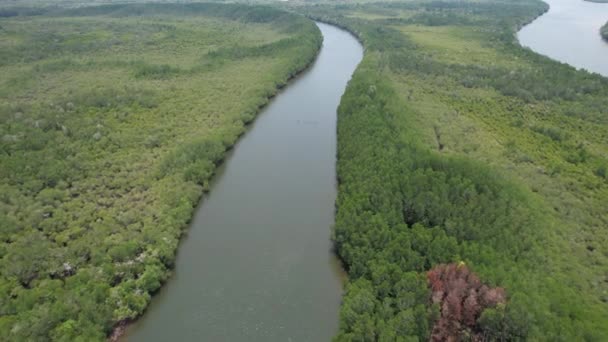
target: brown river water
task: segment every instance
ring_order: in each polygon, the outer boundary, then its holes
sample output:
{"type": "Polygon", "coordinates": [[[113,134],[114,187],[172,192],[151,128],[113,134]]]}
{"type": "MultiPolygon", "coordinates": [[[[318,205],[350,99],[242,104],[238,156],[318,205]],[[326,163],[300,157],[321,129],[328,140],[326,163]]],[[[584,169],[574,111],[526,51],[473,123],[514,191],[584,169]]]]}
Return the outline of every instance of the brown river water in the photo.
{"type": "Polygon", "coordinates": [[[337,331],[343,272],[331,251],[331,228],[334,221],[334,205],[336,194],[336,110],[347,83],[363,55],[363,48],[352,35],[335,27],[319,23],[324,39],[323,46],[314,64],[273,99],[230,153],[216,175],[209,194],[204,197],[180,246],[174,275],[154,298],[146,313],[128,329],[123,339],[130,341],[328,341],[337,331]]]}

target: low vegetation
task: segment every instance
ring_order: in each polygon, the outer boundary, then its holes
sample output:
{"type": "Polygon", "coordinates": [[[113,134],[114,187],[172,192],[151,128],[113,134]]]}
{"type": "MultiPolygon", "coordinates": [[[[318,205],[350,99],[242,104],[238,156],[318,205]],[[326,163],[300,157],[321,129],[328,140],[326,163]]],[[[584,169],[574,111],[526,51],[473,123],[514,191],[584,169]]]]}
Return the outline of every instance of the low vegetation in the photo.
{"type": "Polygon", "coordinates": [[[118,5],[72,9],[4,9],[0,21],[0,226],[0,341],[103,341],[117,324],[131,320],[143,313],[151,298],[171,272],[180,238],[203,191],[208,189],[210,178],[224,154],[275,91],[313,60],[322,40],[316,25],[305,18],[267,7],[210,4],[158,5],[118,5]]]}
{"type": "Polygon", "coordinates": [[[502,1],[485,0],[452,2],[438,1],[303,5],[297,8],[312,17],[347,28],[361,39],[367,50],[341,101],[338,117],[338,166],[339,188],[334,240],[350,276],[341,311],[341,326],[336,341],[361,341],[426,340],[437,335],[437,323],[462,340],[477,340],[479,336],[492,340],[604,341],[608,339],[608,230],[608,212],[604,209],[608,198],[608,79],[578,70],[523,49],[514,38],[517,29],[548,9],[546,4],[534,0],[502,1]],[[501,297],[476,314],[452,315],[432,297],[426,274],[440,265],[463,262],[489,288],[500,288],[501,297]],[[476,318],[456,327],[441,322],[448,316],[476,318]]]}

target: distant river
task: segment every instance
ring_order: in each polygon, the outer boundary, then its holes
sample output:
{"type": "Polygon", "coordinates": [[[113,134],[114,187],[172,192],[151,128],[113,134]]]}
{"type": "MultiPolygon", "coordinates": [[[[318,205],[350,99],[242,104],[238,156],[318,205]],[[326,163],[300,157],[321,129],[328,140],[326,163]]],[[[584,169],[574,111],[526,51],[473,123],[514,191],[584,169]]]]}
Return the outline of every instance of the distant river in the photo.
{"type": "Polygon", "coordinates": [[[242,137],[215,176],[210,192],[203,200],[179,249],[174,275],[155,297],[145,315],[128,329],[124,339],[130,341],[328,341],[337,333],[339,304],[342,292],[342,271],[331,251],[330,233],[334,218],[334,204],[336,196],[336,110],[347,83],[362,57],[362,47],[352,35],[335,27],[318,23],[324,38],[322,50],[313,66],[283,90],[260,114],[248,132],[242,137]]]}
{"type": "Polygon", "coordinates": [[[593,3],[581,0],[543,0],[550,5],[550,11],[525,27],[518,34],[518,39],[522,45],[530,48],[536,52],[578,68],[582,68],[608,77],[608,43],[602,39],[599,33],[600,28],[608,21],[608,4],[593,3]]]}

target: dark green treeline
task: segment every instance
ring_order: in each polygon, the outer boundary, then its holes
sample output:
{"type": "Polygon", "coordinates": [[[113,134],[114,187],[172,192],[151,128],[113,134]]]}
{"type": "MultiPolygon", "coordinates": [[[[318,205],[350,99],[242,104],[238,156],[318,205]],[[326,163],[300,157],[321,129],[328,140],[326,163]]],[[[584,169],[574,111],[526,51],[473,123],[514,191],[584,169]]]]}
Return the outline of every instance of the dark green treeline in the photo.
{"type": "MultiPolygon", "coordinates": [[[[547,6],[537,1],[495,2],[432,2],[356,5],[313,5],[304,9],[311,17],[347,28],[363,41],[367,52],[349,85],[340,105],[338,119],[338,167],[339,189],[334,237],[338,252],[348,270],[349,278],[341,312],[341,326],[336,341],[411,341],[427,339],[440,308],[430,306],[425,272],[439,263],[464,261],[489,284],[507,288],[508,304],[484,311],[479,320],[481,332],[488,340],[602,341],[608,338],[608,308],[596,296],[577,290],[578,264],[562,254],[568,238],[560,236],[560,221],[553,216],[551,208],[525,185],[480,161],[461,155],[444,153],[421,138],[416,126],[425,113],[411,108],[405,95],[397,93],[393,75],[414,75],[425,82],[445,78],[468,89],[492,89],[520,104],[572,101],[580,105],[586,99],[588,119],[606,124],[606,110],[591,110],[606,103],[608,81],[537,56],[520,48],[513,37],[518,28],[546,10],[547,6]],[[396,29],[396,25],[418,25],[431,27],[469,25],[486,32],[501,52],[534,63],[534,69],[511,70],[439,61],[396,29]],[[418,11],[414,16],[400,17],[392,13],[404,9],[418,11]],[[373,20],[361,19],[360,13],[389,17],[373,20]]],[[[578,151],[576,146],[571,146],[572,163],[604,163],[605,159],[578,151]]],[[[601,172],[596,173],[601,185],[601,172]]]]}

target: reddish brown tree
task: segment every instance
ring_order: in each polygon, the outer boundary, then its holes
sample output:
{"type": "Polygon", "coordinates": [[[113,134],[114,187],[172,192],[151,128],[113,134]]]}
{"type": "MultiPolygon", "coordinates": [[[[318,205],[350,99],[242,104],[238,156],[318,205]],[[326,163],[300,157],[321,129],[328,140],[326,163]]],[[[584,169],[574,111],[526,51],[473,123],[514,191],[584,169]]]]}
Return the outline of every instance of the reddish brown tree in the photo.
{"type": "Polygon", "coordinates": [[[428,284],[431,289],[431,302],[439,305],[441,313],[433,328],[431,335],[431,341],[459,341],[465,336],[474,341],[481,341],[481,337],[478,333],[477,322],[483,310],[506,302],[506,295],[503,288],[491,288],[481,283],[480,279],[462,263],[458,264],[442,264],[435,267],[427,273],[428,284]]]}

